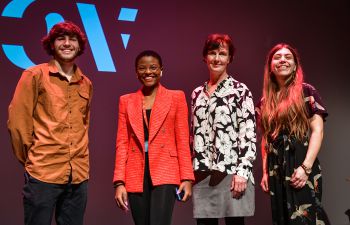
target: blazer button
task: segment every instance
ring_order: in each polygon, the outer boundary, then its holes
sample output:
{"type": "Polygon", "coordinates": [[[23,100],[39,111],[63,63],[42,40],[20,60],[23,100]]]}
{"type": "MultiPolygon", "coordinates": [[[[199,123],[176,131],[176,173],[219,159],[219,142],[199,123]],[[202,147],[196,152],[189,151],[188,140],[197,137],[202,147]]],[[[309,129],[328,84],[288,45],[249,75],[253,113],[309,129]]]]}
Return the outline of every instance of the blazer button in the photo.
{"type": "Polygon", "coordinates": [[[165,128],[162,129],[162,134],[165,134],[165,128]]]}
{"type": "Polygon", "coordinates": [[[135,136],[134,133],[131,133],[131,136],[134,137],[135,136]]]}
{"type": "Polygon", "coordinates": [[[135,148],[133,146],[132,148],[132,152],[135,152],[135,148]]]}
{"type": "Polygon", "coordinates": [[[164,148],[166,146],[163,144],[162,143],[161,148],[164,148]]]}

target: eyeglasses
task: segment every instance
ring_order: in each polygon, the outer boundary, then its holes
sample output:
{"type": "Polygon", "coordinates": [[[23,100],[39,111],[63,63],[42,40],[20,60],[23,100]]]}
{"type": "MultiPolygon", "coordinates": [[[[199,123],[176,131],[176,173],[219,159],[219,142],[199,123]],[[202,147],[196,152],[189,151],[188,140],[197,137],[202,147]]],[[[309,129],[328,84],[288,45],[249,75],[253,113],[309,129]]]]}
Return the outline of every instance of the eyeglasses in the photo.
{"type": "Polygon", "coordinates": [[[143,66],[137,67],[137,72],[141,73],[145,73],[148,69],[150,72],[155,72],[161,67],[159,67],[155,65],[150,65],[152,66],[148,67],[143,66]]]}

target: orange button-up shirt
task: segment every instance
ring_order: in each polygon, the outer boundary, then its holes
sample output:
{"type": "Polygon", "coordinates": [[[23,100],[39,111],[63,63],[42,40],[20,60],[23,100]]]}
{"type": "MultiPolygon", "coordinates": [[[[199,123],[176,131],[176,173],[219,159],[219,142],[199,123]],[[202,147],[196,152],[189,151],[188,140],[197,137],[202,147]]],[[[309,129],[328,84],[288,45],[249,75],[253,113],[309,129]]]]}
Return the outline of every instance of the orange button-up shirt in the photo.
{"type": "Polygon", "coordinates": [[[92,95],[92,83],[81,71],[78,67],[75,67],[75,72],[70,81],[64,76],[60,74],[54,60],[49,61],[51,62],[38,65],[30,68],[24,71],[18,83],[12,100],[9,107],[9,112],[8,127],[10,134],[14,153],[18,160],[25,166],[25,170],[33,177],[43,182],[59,184],[64,184],[68,182],[71,174],[72,178],[71,183],[79,183],[89,178],[89,162],[88,135],[90,106],[92,95]]]}

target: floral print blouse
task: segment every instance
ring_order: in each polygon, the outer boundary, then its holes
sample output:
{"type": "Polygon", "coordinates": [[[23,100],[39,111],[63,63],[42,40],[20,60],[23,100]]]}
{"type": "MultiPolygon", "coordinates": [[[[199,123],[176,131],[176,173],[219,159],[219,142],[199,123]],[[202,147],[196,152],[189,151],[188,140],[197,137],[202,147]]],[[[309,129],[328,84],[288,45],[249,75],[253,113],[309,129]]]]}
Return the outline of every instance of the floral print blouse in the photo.
{"type": "Polygon", "coordinates": [[[254,105],[251,93],[246,85],[236,80],[233,77],[229,76],[219,84],[214,92],[209,96],[207,92],[207,81],[203,85],[198,87],[192,92],[191,99],[192,118],[191,119],[191,145],[194,157],[193,162],[193,167],[195,171],[210,171],[215,170],[229,174],[233,174],[238,175],[248,180],[249,177],[254,184],[252,171],[253,163],[256,157],[256,141],[254,105]]]}

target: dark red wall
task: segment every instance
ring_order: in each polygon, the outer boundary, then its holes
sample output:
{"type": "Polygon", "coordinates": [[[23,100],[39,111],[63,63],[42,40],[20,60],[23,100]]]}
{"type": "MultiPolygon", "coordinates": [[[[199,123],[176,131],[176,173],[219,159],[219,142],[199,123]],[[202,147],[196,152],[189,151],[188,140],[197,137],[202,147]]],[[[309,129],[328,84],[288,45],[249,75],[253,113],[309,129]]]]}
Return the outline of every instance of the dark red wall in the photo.
{"type": "MultiPolygon", "coordinates": [[[[233,63],[229,67],[229,73],[246,84],[252,90],[255,102],[260,98],[264,62],[267,51],[277,42],[288,42],[299,50],[306,75],[306,81],[314,85],[322,95],[330,114],[326,124],[324,142],[320,156],[324,171],[324,205],[334,224],[346,224],[347,218],[343,212],[350,207],[349,191],[350,183],[346,181],[346,177],[350,177],[348,141],[350,120],[349,94],[350,71],[349,66],[350,44],[350,4],[345,1],[304,1],[300,0],[290,1],[285,0],[249,1],[228,0],[214,1],[192,1],[188,0],[168,1],[149,0],[145,1],[117,0],[82,0],[78,1],[64,0],[37,0],[26,10],[22,19],[0,17],[0,44],[9,43],[23,45],[28,55],[36,63],[48,61],[48,57],[41,47],[40,40],[46,32],[45,17],[49,12],[55,12],[83,27],[76,3],[88,3],[96,6],[117,72],[98,72],[89,45],[77,63],[91,79],[94,86],[94,93],[90,132],[91,177],[89,183],[89,197],[85,224],[90,225],[132,224],[131,214],[120,211],[114,203],[114,191],[112,187],[112,177],[114,165],[114,159],[118,97],[123,94],[134,91],[139,87],[134,70],[134,58],[141,50],[150,49],[158,51],[163,58],[164,68],[162,83],[168,88],[185,90],[189,101],[191,91],[209,77],[201,56],[202,47],[208,34],[217,32],[230,34],[237,49],[233,63]],[[121,7],[135,8],[139,10],[135,22],[116,21],[121,7]],[[120,33],[130,33],[131,37],[126,51],[122,44],[120,33]]],[[[0,181],[0,220],[2,225],[23,224],[23,215],[21,190],[23,183],[23,169],[13,156],[6,126],[7,109],[22,70],[11,63],[0,47],[0,109],[0,181]]],[[[255,165],[256,191],[256,215],[247,220],[247,225],[258,224],[271,224],[269,199],[261,190],[259,186],[261,175],[260,151],[255,165]]],[[[174,212],[173,225],[196,224],[192,217],[192,203],[183,204],[178,203],[174,212]]],[[[0,11],[11,1],[1,0],[0,11]]]]}

